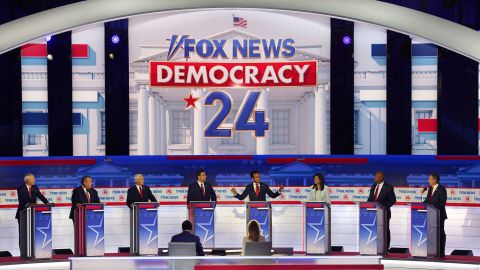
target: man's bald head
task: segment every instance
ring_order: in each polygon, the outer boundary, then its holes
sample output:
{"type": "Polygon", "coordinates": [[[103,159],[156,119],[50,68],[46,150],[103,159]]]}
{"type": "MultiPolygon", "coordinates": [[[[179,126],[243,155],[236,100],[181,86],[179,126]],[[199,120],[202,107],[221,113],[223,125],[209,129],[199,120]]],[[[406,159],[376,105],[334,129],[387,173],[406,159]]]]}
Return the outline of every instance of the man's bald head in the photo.
{"type": "Polygon", "coordinates": [[[379,184],[383,182],[384,180],[384,173],[380,171],[376,171],[378,172],[375,172],[374,180],[376,184],[379,184]]]}

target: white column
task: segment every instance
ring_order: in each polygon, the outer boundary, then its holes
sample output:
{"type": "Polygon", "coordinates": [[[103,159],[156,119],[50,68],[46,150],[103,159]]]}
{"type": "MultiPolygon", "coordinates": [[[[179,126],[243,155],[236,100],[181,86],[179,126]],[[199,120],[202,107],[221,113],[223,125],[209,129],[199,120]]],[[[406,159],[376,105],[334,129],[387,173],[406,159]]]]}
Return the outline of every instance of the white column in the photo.
{"type": "Polygon", "coordinates": [[[148,115],[149,137],[149,155],[153,155],[157,154],[156,150],[157,144],[156,136],[157,128],[157,108],[156,97],[155,99],[156,94],[155,93],[151,93],[149,94],[148,105],[148,115]]]}
{"type": "Polygon", "coordinates": [[[167,131],[168,133],[166,122],[167,124],[166,106],[166,102],[162,99],[160,99],[160,134],[160,154],[162,155],[166,155],[167,153],[167,131]]]}
{"type": "Polygon", "coordinates": [[[315,154],[327,154],[327,148],[326,125],[326,113],[325,92],[323,86],[319,86],[318,88],[314,90],[315,101],[314,116],[314,132],[315,136],[314,140],[315,150],[315,154]]]}
{"type": "Polygon", "coordinates": [[[146,85],[140,85],[137,95],[138,99],[138,155],[148,155],[149,145],[148,147],[149,142],[148,135],[149,137],[148,114],[148,101],[149,89],[147,89],[146,85]]]}
{"type": "Polygon", "coordinates": [[[155,96],[156,112],[155,110],[156,120],[155,125],[156,129],[155,134],[155,142],[156,140],[155,147],[155,154],[159,155],[160,154],[161,154],[161,109],[161,98],[157,93],[155,96]]]}
{"type": "MultiPolygon", "coordinates": [[[[256,140],[256,154],[259,155],[264,155],[268,154],[268,132],[267,130],[264,137],[257,137],[256,140]]],[[[257,101],[256,105],[256,109],[265,111],[266,118],[267,120],[268,112],[268,93],[269,89],[262,89],[261,93],[257,101]]],[[[269,131],[271,128],[271,124],[270,122],[269,131]]]]}
{"type": "Polygon", "coordinates": [[[205,121],[206,121],[205,113],[205,109],[202,104],[203,100],[201,99],[205,92],[201,89],[197,89],[192,91],[194,98],[200,98],[195,104],[197,108],[192,108],[194,111],[194,115],[193,130],[194,128],[193,137],[193,150],[194,148],[193,155],[206,155],[206,142],[204,136],[205,121]]]}

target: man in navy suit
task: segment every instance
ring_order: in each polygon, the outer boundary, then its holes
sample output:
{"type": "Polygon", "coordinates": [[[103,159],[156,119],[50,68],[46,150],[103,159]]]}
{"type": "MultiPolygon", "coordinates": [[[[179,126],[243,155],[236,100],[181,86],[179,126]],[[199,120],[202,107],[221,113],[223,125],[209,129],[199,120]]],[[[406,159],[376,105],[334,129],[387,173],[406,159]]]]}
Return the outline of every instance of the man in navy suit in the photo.
{"type": "Polygon", "coordinates": [[[182,224],[182,228],[183,232],[179,234],[175,235],[171,238],[171,242],[193,243],[196,243],[196,250],[197,256],[204,256],[203,248],[199,237],[192,233],[193,225],[189,220],[185,220],[182,224]]]}
{"type": "Polygon", "coordinates": [[[41,200],[45,205],[49,203],[47,199],[42,195],[39,189],[35,184],[35,176],[31,173],[27,173],[24,177],[24,184],[17,188],[18,203],[18,207],[16,213],[15,220],[16,218],[19,226],[19,245],[20,243],[20,212],[28,207],[26,205],[36,204],[37,198],[41,200]]]}
{"type": "Polygon", "coordinates": [[[440,185],[440,177],[437,173],[433,173],[428,177],[429,184],[427,196],[424,202],[432,205],[439,210],[440,214],[439,234],[440,232],[439,254],[440,258],[445,256],[445,252],[446,236],[444,227],[445,221],[448,217],[447,216],[445,207],[447,200],[447,193],[446,188],[442,185],[440,185]]]}
{"type": "Polygon", "coordinates": [[[386,238],[387,248],[386,253],[390,247],[390,233],[389,224],[391,216],[391,208],[396,202],[396,197],[393,186],[389,185],[390,184],[384,182],[384,172],[376,172],[374,178],[374,183],[371,187],[368,199],[368,202],[376,202],[387,208],[387,221],[386,223],[387,236],[386,238]]]}
{"type": "Polygon", "coordinates": [[[189,185],[188,189],[187,198],[187,206],[189,206],[191,201],[217,201],[216,194],[211,184],[206,182],[206,172],[203,170],[199,170],[196,174],[197,181],[189,185]]]}
{"type": "Polygon", "coordinates": [[[32,204],[36,204],[37,198],[41,200],[45,205],[49,203],[47,199],[42,195],[39,189],[35,184],[35,176],[31,173],[27,173],[24,177],[24,184],[17,188],[18,203],[18,207],[17,209],[15,218],[20,222],[20,212],[28,207],[26,205],[32,204]]]}
{"type": "Polygon", "coordinates": [[[74,212],[79,204],[90,203],[100,203],[100,200],[98,196],[98,192],[93,188],[93,182],[91,176],[83,176],[81,180],[81,185],[73,190],[71,199],[72,203],[71,209],[69,217],[70,219],[74,220],[74,212]]]}
{"type": "Polygon", "coordinates": [[[260,173],[257,171],[253,171],[249,174],[252,180],[252,183],[247,185],[242,194],[238,194],[235,188],[232,188],[231,191],[235,198],[240,200],[244,200],[248,195],[250,201],[266,201],[266,195],[268,194],[269,197],[274,198],[278,197],[283,190],[285,186],[282,184],[277,192],[273,192],[267,184],[260,182],[260,173]]]}
{"type": "Polygon", "coordinates": [[[144,185],[144,176],[141,174],[135,174],[134,177],[135,185],[129,188],[127,194],[127,198],[126,202],[127,206],[131,208],[133,203],[138,202],[157,202],[156,198],[155,197],[152,193],[149,187],[144,185]]]}

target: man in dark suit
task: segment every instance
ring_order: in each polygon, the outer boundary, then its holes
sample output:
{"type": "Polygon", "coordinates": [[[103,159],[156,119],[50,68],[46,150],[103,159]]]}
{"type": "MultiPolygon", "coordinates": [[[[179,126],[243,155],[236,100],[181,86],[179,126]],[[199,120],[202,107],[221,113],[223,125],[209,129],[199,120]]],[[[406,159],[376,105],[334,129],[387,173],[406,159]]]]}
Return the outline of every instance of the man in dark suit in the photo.
{"type": "Polygon", "coordinates": [[[20,212],[28,207],[26,205],[32,204],[36,204],[37,198],[41,200],[45,205],[49,203],[47,199],[42,195],[39,189],[35,184],[35,176],[31,173],[27,173],[24,177],[24,184],[17,188],[18,203],[18,207],[17,209],[15,218],[20,222],[20,212]]]}
{"type": "Polygon", "coordinates": [[[189,208],[190,202],[195,201],[217,201],[216,194],[211,184],[206,182],[206,172],[203,170],[199,170],[196,174],[197,181],[189,185],[188,189],[187,198],[187,205],[189,208]]]}
{"type": "Polygon", "coordinates": [[[135,185],[129,188],[127,194],[127,198],[126,202],[127,206],[131,208],[133,203],[138,202],[157,202],[156,198],[155,197],[152,193],[149,187],[144,185],[144,176],[141,174],[135,174],[134,177],[135,185]]]}
{"type": "Polygon", "coordinates": [[[433,173],[428,177],[429,184],[427,196],[424,202],[432,205],[439,210],[440,214],[439,235],[440,233],[439,254],[440,258],[445,256],[445,252],[446,236],[444,227],[445,221],[448,217],[447,216],[445,207],[447,199],[447,193],[446,188],[442,185],[440,185],[440,177],[437,173],[433,173]]]}
{"type": "Polygon", "coordinates": [[[375,172],[374,183],[371,187],[368,199],[368,202],[376,202],[380,204],[385,207],[386,207],[387,211],[387,219],[386,228],[387,232],[386,241],[387,250],[384,252],[387,252],[390,247],[390,231],[389,226],[391,215],[391,208],[396,202],[396,196],[394,192],[394,187],[384,182],[384,172],[375,172]]]}
{"type": "Polygon", "coordinates": [[[71,199],[72,203],[71,209],[69,217],[70,219],[74,220],[74,212],[79,204],[90,203],[100,203],[100,199],[99,199],[97,191],[93,187],[93,182],[91,176],[83,176],[81,180],[81,185],[73,190],[71,199]]]}
{"type": "Polygon", "coordinates": [[[18,206],[15,217],[16,218],[19,226],[19,246],[20,244],[20,212],[25,209],[26,209],[28,205],[35,204],[37,203],[37,198],[41,200],[45,204],[49,203],[47,199],[41,193],[39,189],[35,184],[35,176],[31,173],[27,173],[24,177],[24,184],[17,188],[18,206]]]}
{"type": "Polygon", "coordinates": [[[199,237],[192,233],[193,225],[189,220],[185,220],[182,224],[182,233],[175,235],[171,238],[171,242],[193,243],[196,243],[196,250],[197,256],[204,256],[203,248],[199,237]]]}
{"type": "Polygon", "coordinates": [[[260,182],[260,173],[257,171],[253,171],[249,174],[252,180],[252,183],[247,185],[242,194],[238,194],[235,188],[232,188],[231,191],[235,198],[240,200],[244,200],[248,195],[250,201],[266,201],[266,195],[268,194],[269,197],[274,198],[278,197],[284,188],[283,183],[279,188],[277,192],[273,192],[267,184],[260,182]]]}

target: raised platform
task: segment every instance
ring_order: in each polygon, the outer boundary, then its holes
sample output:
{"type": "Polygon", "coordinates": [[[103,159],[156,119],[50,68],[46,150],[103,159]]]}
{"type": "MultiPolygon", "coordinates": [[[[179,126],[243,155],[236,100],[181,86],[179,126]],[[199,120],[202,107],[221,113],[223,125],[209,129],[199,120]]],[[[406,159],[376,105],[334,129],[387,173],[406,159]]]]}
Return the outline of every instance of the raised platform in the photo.
{"type": "Polygon", "coordinates": [[[282,270],[286,269],[305,270],[335,269],[339,270],[348,269],[406,269],[413,269],[417,270],[424,269],[451,269],[480,270],[480,256],[449,256],[439,259],[431,259],[413,258],[408,256],[388,255],[384,257],[378,256],[361,256],[354,253],[334,253],[328,256],[305,256],[301,255],[287,256],[255,257],[229,256],[181,257],[152,256],[132,257],[125,253],[112,253],[102,257],[74,257],[70,255],[58,256],[51,260],[42,260],[34,261],[21,259],[17,257],[0,258],[0,270],[19,270],[23,269],[36,270],[44,269],[55,270],[90,270],[99,269],[122,270],[156,269],[171,270],[272,270],[282,270]]]}

